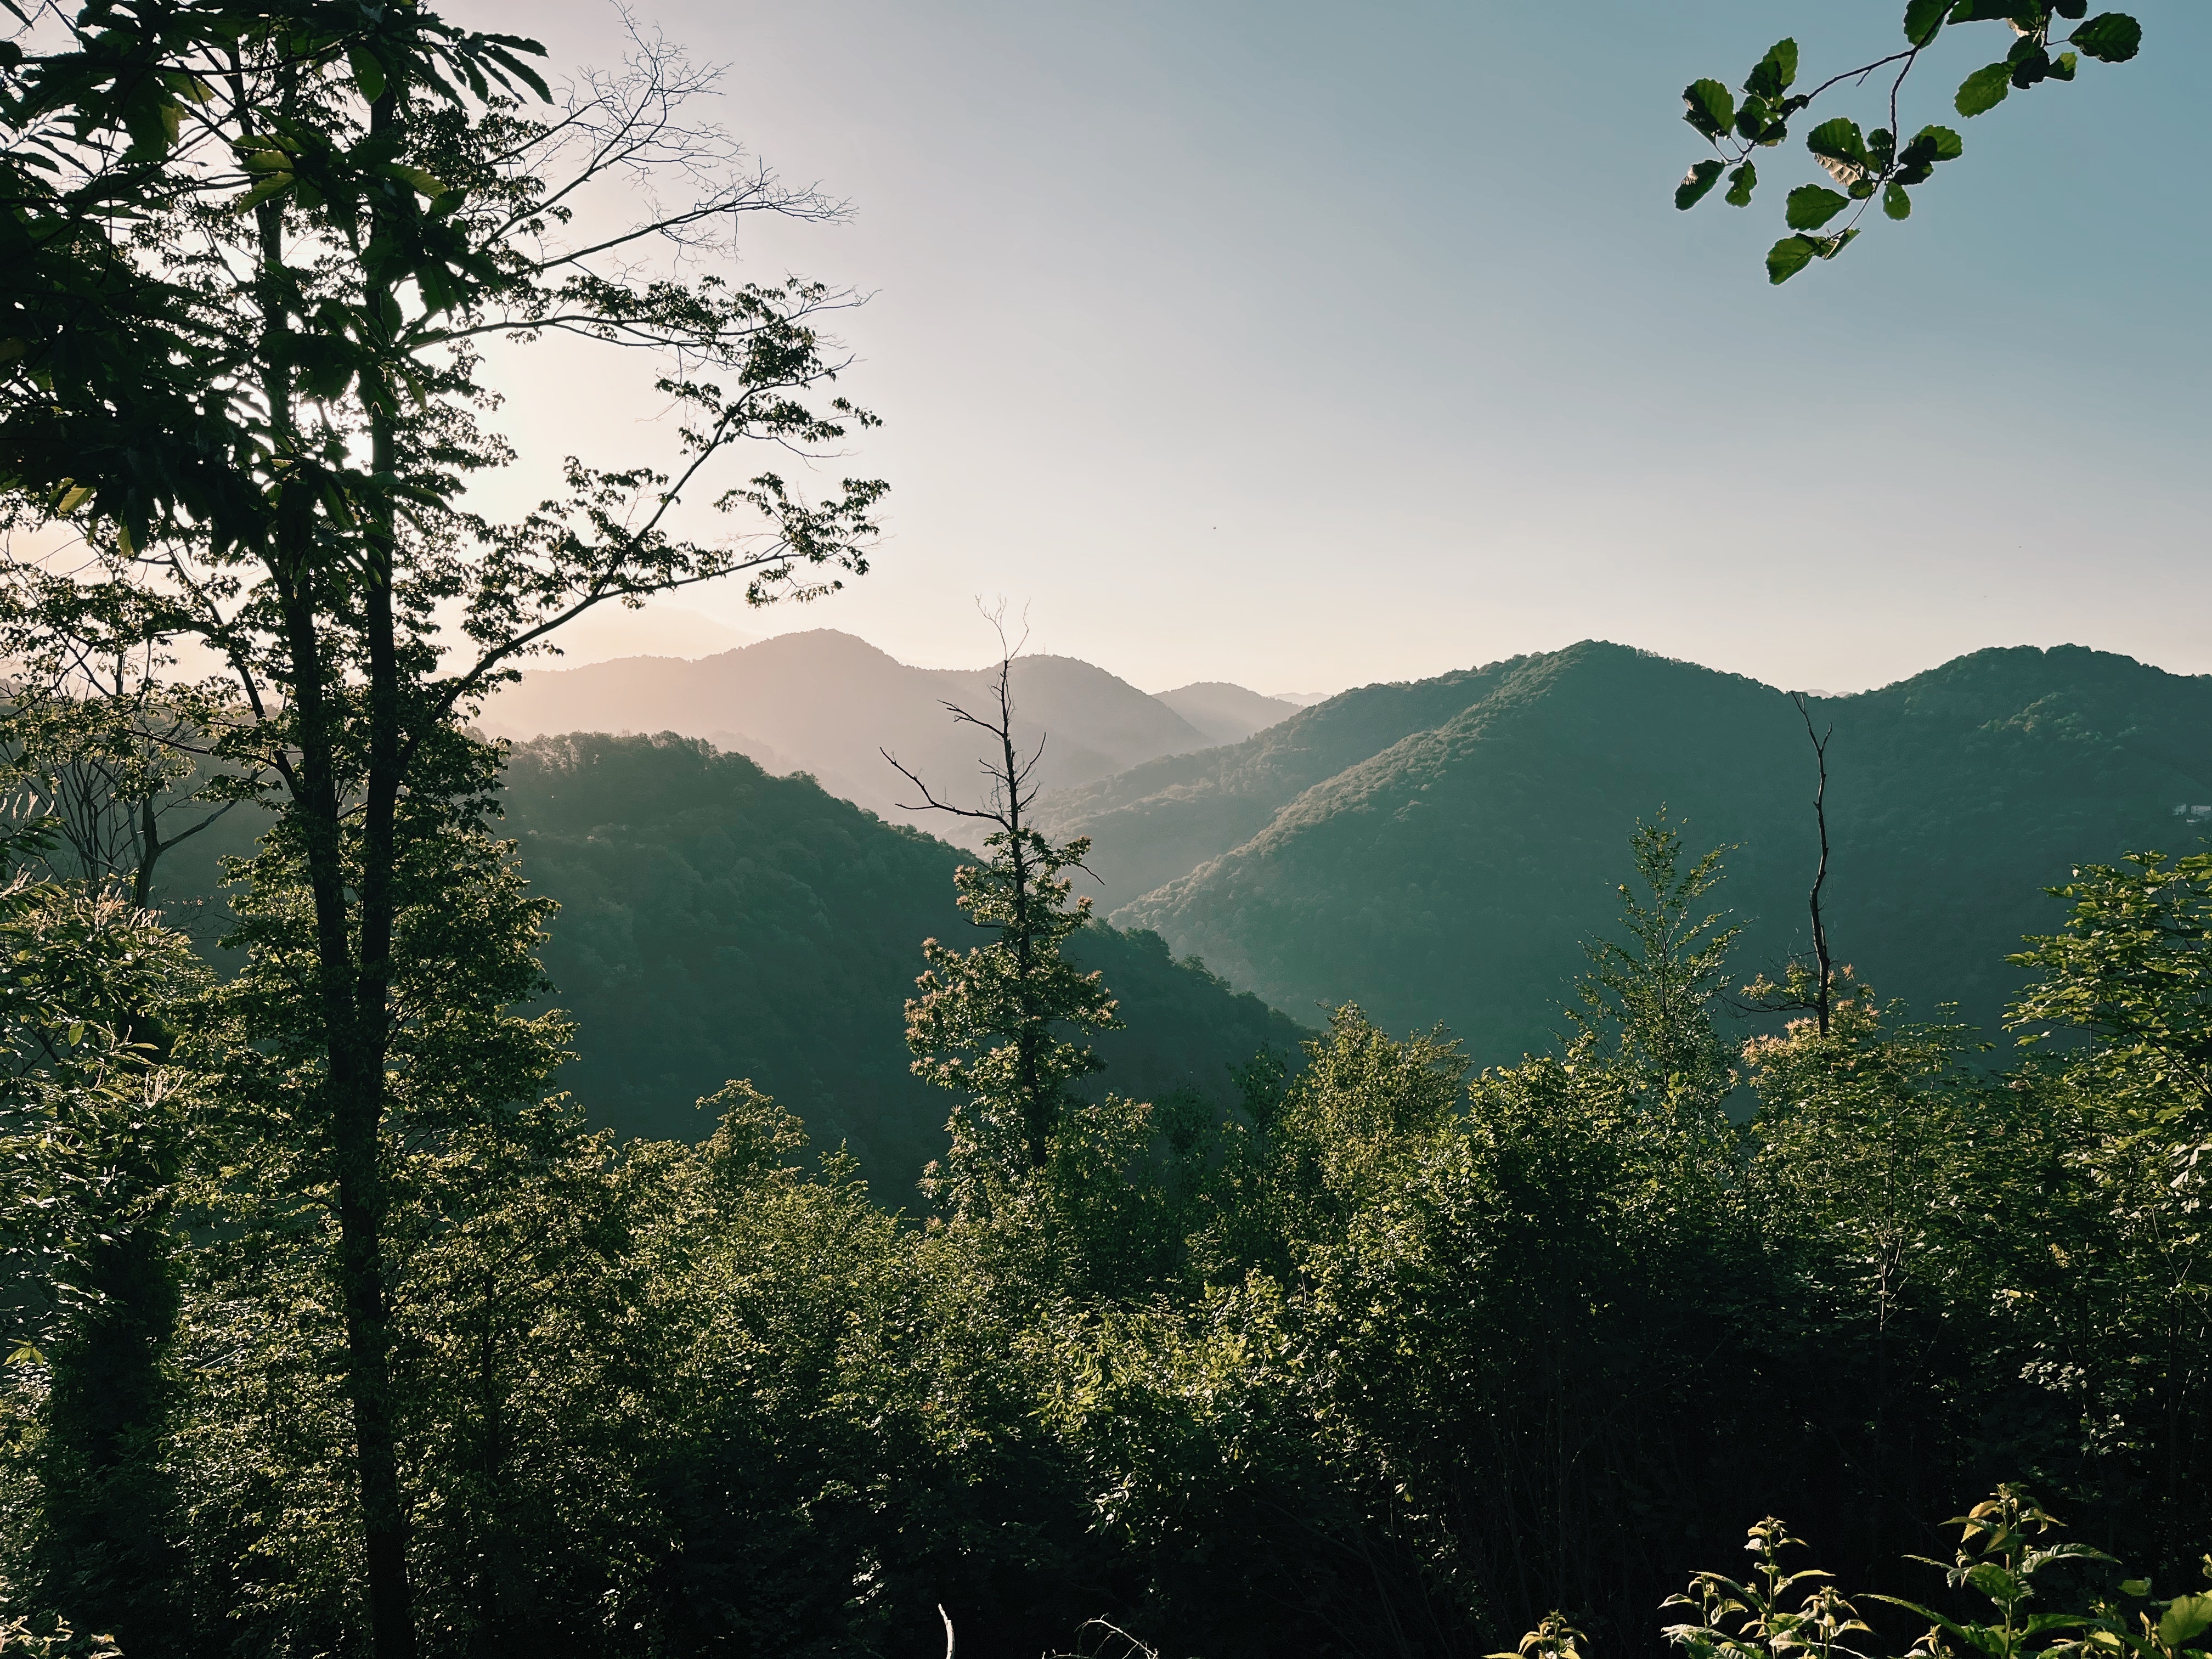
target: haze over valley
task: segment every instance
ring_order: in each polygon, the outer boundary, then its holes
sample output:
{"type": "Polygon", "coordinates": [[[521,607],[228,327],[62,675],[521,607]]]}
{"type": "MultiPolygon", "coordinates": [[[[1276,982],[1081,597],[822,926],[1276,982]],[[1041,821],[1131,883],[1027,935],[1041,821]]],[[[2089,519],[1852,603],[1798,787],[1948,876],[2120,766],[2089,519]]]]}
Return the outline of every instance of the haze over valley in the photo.
{"type": "MultiPolygon", "coordinates": [[[[526,738],[576,731],[678,732],[750,757],[772,773],[808,772],[832,793],[887,817],[959,836],[962,827],[944,814],[913,809],[918,793],[884,751],[921,777],[938,793],[964,805],[979,787],[975,734],[947,719],[946,702],[982,709],[990,672],[914,669],[848,633],[822,629],[783,635],[714,655],[629,657],[571,668],[532,671],[490,700],[482,723],[492,735],[526,738]]],[[[1067,657],[1021,656],[1013,678],[1024,751],[1043,748],[1035,781],[1046,789],[1087,784],[1151,759],[1238,741],[1296,713],[1295,706],[1222,683],[1200,683],[1148,696],[1105,670],[1067,657]]]]}

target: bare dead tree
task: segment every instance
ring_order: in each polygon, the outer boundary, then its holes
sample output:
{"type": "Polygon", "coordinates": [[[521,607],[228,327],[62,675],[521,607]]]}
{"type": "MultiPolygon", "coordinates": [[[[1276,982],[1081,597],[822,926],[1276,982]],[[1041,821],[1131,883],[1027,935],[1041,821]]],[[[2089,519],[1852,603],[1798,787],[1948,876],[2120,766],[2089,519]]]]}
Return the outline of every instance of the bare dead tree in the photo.
{"type": "MultiPolygon", "coordinates": [[[[1825,884],[1828,877],[1831,848],[1826,817],[1826,793],[1828,780],[1825,753],[1833,733],[1832,723],[1823,730],[1814,725],[1808,695],[1801,691],[1788,694],[1803,724],[1815,760],[1816,786],[1813,804],[1818,844],[1818,860],[1808,901],[1812,934],[1812,962],[1808,967],[1802,953],[1794,953],[1783,965],[1780,984],[1763,974],[1744,990],[1737,1009],[1747,1012],[1812,1012],[1820,1036],[1830,1035],[1838,978],[1829,945],[1823,906],[1825,884]]],[[[1847,964],[1840,973],[1848,988],[1852,971],[1847,964]]]]}
{"type": "Polygon", "coordinates": [[[1811,714],[1807,693],[1793,692],[1790,698],[1801,715],[1815,757],[1817,783],[1814,805],[1819,842],[1819,860],[1808,901],[1817,978],[1813,999],[1820,1036],[1826,1036],[1830,1031],[1833,975],[1822,909],[1822,894],[1828,872],[1830,847],[1825,814],[1825,796],[1826,785],[1826,750],[1833,732],[1832,723],[1824,731],[1816,731],[1811,714]]]}
{"type": "Polygon", "coordinates": [[[980,716],[951,699],[939,702],[956,724],[975,727],[990,739],[994,753],[978,761],[988,787],[985,806],[972,809],[939,799],[923,779],[881,747],[880,755],[922,795],[921,804],[895,803],[902,811],[936,811],[969,820],[992,823],[1018,844],[1025,831],[1024,816],[1036,796],[1030,781],[1041,762],[1048,738],[1041,735],[1036,750],[1024,757],[1013,733],[1014,703],[1011,691],[1011,667],[1025,647],[1028,634],[1009,642],[1003,612],[987,612],[1000,641],[1000,657],[992,692],[996,714],[980,716]]]}

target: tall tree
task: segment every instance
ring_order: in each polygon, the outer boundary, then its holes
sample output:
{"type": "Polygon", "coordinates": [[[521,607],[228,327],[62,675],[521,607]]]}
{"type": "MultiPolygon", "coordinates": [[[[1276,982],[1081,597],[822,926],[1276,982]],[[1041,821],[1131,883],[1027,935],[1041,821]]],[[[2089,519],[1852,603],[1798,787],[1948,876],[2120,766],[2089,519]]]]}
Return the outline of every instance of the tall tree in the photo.
{"type": "Polygon", "coordinates": [[[1713,848],[1684,871],[1681,835],[1662,811],[1655,821],[1639,823],[1630,841],[1637,881],[1618,884],[1620,938],[1599,939],[1584,945],[1591,967],[1577,984],[1577,1001],[1565,1011],[1591,1046],[1610,1030],[1618,1043],[1613,1062],[1651,1102],[1692,1111],[1713,1106],[1734,1085],[1729,1044],[1714,1024],[1715,1004],[1725,985],[1728,952],[1742,930],[1722,910],[1705,911],[1707,897],[1723,879],[1724,848],[1713,848]]]}
{"type": "Polygon", "coordinates": [[[1014,708],[1010,684],[1012,649],[1001,654],[993,708],[979,714],[947,702],[953,720],[978,730],[988,742],[987,803],[972,808],[941,799],[921,778],[886,755],[917,789],[926,807],[990,824],[983,861],[956,871],[957,901],[974,926],[997,933],[992,943],[963,951],[933,938],[923,944],[928,969],[917,981],[920,995],[907,1005],[908,1037],[916,1074],[969,1097],[952,1119],[955,1187],[967,1186],[962,1168],[979,1158],[983,1169],[1007,1163],[1042,1170],[1071,1101],[1069,1085],[1101,1067],[1094,1051],[1063,1034],[1117,1027],[1114,1001],[1098,973],[1084,973],[1062,958],[1060,947],[1091,920],[1091,900],[1085,896],[1069,903],[1073,878],[1090,848],[1088,837],[1055,845],[1032,828],[1033,776],[1044,747],[1024,757],[1012,734],[1014,708]]]}
{"type": "Polygon", "coordinates": [[[816,502],[770,471],[731,484],[718,477],[732,449],[757,440],[818,454],[873,418],[823,391],[842,364],[818,327],[845,297],[816,283],[737,284],[713,267],[748,213],[826,216],[833,204],[779,185],[688,110],[713,77],[658,43],[641,43],[623,71],[552,91],[533,67],[534,42],[463,30],[423,6],[125,3],[40,18],[0,59],[0,118],[8,131],[0,474],[17,612],[72,651],[102,658],[152,643],[169,678],[203,681],[219,762],[271,781],[312,904],[315,1136],[330,1157],[374,1651],[388,1659],[416,1650],[393,1417],[386,1215],[399,881],[418,824],[449,828],[449,814],[402,810],[417,791],[483,807],[487,766],[455,755],[476,702],[563,623],[596,605],[739,574],[754,601],[819,592],[864,563],[879,483],[854,479],[816,502]],[[671,459],[605,468],[568,459],[563,492],[513,523],[469,507],[468,484],[516,458],[480,417],[496,403],[483,347],[568,336],[641,359],[678,418],[671,459]],[[750,524],[710,541],[686,526],[685,500],[702,492],[750,524]],[[653,185],[674,179],[697,193],[665,207],[653,185]]]}
{"type": "MultiPolygon", "coordinates": [[[[100,882],[42,880],[0,870],[0,1351],[41,1372],[46,1410],[34,1460],[45,1523],[31,1571],[46,1600],[104,1629],[157,1630],[176,1620],[167,1594],[172,1515],[161,1453],[173,1394],[169,1359],[178,1304],[173,1273],[174,1182],[193,1135],[198,1092],[173,1058],[172,1021],[198,994],[204,975],[181,937],[100,882]]],[[[9,825],[0,858],[25,849],[22,827],[9,825]]]]}

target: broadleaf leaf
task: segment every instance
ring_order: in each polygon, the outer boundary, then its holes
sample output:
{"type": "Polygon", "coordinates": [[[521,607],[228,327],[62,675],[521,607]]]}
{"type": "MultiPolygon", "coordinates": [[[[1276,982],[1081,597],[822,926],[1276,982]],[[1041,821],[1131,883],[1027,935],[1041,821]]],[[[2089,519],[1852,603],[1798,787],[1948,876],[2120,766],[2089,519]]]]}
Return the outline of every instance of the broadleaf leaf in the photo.
{"type": "Polygon", "coordinates": [[[2003,101],[2011,88],[2012,64],[2001,62],[1985,66],[1969,76],[1961,85],[1954,100],[1954,107],[1960,115],[1971,118],[1990,110],[2003,101]]]}
{"type": "Polygon", "coordinates": [[[2129,61],[2139,53],[2142,29],[2138,21],[2126,14],[2105,13],[2083,22],[2072,31],[2068,42],[2089,56],[2111,64],[2129,61]]]}
{"type": "Polygon", "coordinates": [[[1674,198],[1676,209],[1686,210],[1710,192],[1723,173],[1724,164],[1717,160],[1708,159],[1695,163],[1678,185],[1674,198]]]}
{"type": "Polygon", "coordinates": [[[1793,230],[1808,231],[1823,227],[1850,205],[1847,197],[1821,186],[1808,185],[1790,191],[1786,204],[1785,221],[1793,230]]]}

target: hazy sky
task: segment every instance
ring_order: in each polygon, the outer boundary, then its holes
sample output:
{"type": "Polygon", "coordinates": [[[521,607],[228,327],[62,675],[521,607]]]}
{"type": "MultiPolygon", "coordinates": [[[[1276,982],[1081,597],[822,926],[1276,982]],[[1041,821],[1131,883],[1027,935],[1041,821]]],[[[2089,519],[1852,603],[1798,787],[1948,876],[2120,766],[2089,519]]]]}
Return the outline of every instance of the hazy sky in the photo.
{"type": "MultiPolygon", "coordinates": [[[[1908,87],[1905,128],[1946,120],[1967,139],[1902,226],[1879,220],[1845,258],[1771,289],[1759,260],[1809,161],[1796,140],[1768,163],[1762,205],[1674,212],[1670,188],[1702,149],[1680,117],[1679,88],[1698,73],[1735,80],[1776,36],[1795,33],[1808,65],[1839,68],[1898,45],[1900,4],[1753,0],[1523,5],[821,0],[776,6],[672,0],[637,17],[728,68],[721,117],[783,175],[850,200],[848,223],[758,234],[746,275],[799,270],[872,293],[842,331],[860,359],[847,388],[888,421],[839,466],[892,482],[876,571],[815,607],[745,614],[738,595],[702,592],[685,602],[751,634],[834,625],[924,665],[974,665],[988,653],[976,595],[1028,605],[1034,647],[1088,657],[1148,689],[1224,678],[1273,692],[1405,678],[1601,635],[1797,687],[1861,689],[1987,644],[2085,642],[2190,672],[2212,672],[2206,179],[2194,76],[2212,46],[2205,7],[2142,0],[2146,52],[1960,122],[1948,99],[1963,71],[2001,53],[2002,25],[1965,29],[1908,87]]],[[[531,455],[642,459],[660,443],[646,401],[544,366],[523,376],[505,422],[531,455]]],[[[620,47],[617,14],[587,0],[462,12],[544,36],[558,62],[607,61],[620,47]]]]}

